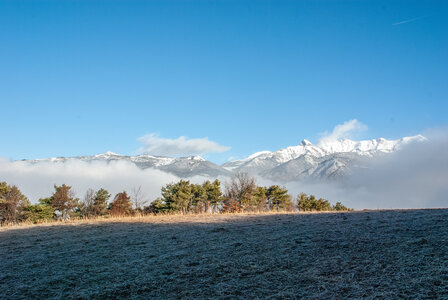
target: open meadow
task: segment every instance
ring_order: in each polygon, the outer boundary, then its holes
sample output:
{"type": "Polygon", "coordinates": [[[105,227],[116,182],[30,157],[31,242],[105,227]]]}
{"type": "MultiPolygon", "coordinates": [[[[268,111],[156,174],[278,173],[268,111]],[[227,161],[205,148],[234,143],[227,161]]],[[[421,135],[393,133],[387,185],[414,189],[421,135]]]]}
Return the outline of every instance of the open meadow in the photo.
{"type": "Polygon", "coordinates": [[[0,228],[0,299],[100,299],[197,298],[214,299],[257,298],[291,299],[300,298],[365,298],[448,298],[448,209],[401,210],[334,213],[240,214],[169,216],[104,220],[69,223],[0,228]]]}

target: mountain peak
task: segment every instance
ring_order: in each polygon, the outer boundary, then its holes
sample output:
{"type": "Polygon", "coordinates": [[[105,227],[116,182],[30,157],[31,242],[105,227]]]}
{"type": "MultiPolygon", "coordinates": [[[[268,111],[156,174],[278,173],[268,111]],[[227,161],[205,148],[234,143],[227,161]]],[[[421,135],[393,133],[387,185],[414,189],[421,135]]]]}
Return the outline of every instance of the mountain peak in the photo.
{"type": "Polygon", "coordinates": [[[115,156],[122,156],[122,155],[115,153],[111,151],[107,151],[107,152],[95,155],[97,157],[102,156],[100,157],[115,156]]]}
{"type": "Polygon", "coordinates": [[[311,145],[313,144],[309,141],[305,139],[304,138],[301,142],[302,147],[303,146],[311,145]]]}
{"type": "Polygon", "coordinates": [[[190,156],[186,158],[190,160],[202,161],[206,161],[205,159],[200,156],[196,155],[197,156],[190,156]]]}

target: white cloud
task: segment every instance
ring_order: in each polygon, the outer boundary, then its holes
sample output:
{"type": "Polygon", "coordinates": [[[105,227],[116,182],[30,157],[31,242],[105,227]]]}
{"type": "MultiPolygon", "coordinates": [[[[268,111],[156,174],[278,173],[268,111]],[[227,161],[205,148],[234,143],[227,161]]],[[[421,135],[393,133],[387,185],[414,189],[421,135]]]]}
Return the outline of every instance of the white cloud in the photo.
{"type": "Polygon", "coordinates": [[[351,138],[358,133],[367,130],[367,126],[362,123],[356,119],[352,119],[354,120],[347,121],[342,124],[336,125],[331,133],[325,132],[322,135],[324,136],[320,139],[320,143],[323,143],[330,142],[346,138],[351,138]]]}
{"type": "MultiPolygon", "coordinates": [[[[369,167],[354,170],[352,175],[340,180],[312,182],[290,182],[285,184],[292,195],[296,196],[299,192],[303,192],[327,199],[333,203],[339,201],[348,206],[357,209],[418,208],[431,208],[448,207],[448,161],[448,129],[441,129],[424,133],[428,140],[423,143],[411,143],[399,151],[388,155],[379,156],[371,161],[369,167]]],[[[269,185],[274,183],[259,178],[258,182],[269,185]]],[[[275,184],[282,184],[275,181],[275,184]]]]}
{"type": "Polygon", "coordinates": [[[206,153],[221,152],[229,151],[230,147],[220,145],[216,142],[210,141],[207,137],[203,138],[189,139],[184,136],[174,139],[161,138],[156,134],[148,134],[137,139],[145,146],[138,149],[138,153],[145,153],[154,155],[169,156],[180,156],[201,155],[206,153]]]}
{"type": "Polygon", "coordinates": [[[413,208],[448,207],[448,200],[446,196],[448,192],[448,130],[443,129],[426,133],[428,140],[423,143],[412,143],[401,150],[385,157],[378,157],[373,161],[368,169],[359,169],[346,181],[343,187],[349,191],[353,191],[353,195],[348,195],[351,203],[356,203],[356,207],[385,208],[413,208]]]}
{"type": "Polygon", "coordinates": [[[425,18],[425,16],[422,16],[414,18],[401,21],[397,22],[392,24],[392,26],[395,26],[408,23],[412,22],[425,18]]]}
{"type": "MultiPolygon", "coordinates": [[[[104,188],[113,195],[126,190],[131,197],[132,195],[132,190],[141,186],[142,192],[146,200],[152,201],[161,196],[161,188],[166,184],[179,181],[180,177],[155,169],[141,169],[131,162],[125,161],[94,161],[88,162],[76,160],[71,160],[64,162],[45,162],[33,163],[25,161],[10,161],[0,157],[0,181],[5,181],[9,184],[18,186],[21,191],[29,198],[32,203],[36,203],[39,198],[50,197],[54,189],[54,185],[66,184],[71,186],[77,197],[82,198],[90,187],[96,190],[104,188]]],[[[194,183],[201,183],[207,180],[216,179],[203,176],[195,176],[190,178],[183,178],[194,183]]],[[[221,181],[225,181],[229,179],[221,176],[217,178],[221,181]]]]}
{"type": "Polygon", "coordinates": [[[83,197],[85,192],[89,188],[97,189],[104,188],[114,195],[119,192],[125,190],[129,192],[135,187],[142,186],[142,191],[151,201],[160,196],[160,190],[163,185],[179,180],[176,176],[158,170],[150,169],[142,170],[132,163],[124,161],[112,161],[108,163],[103,161],[88,162],[78,161],[68,161],[64,163],[46,162],[41,162],[37,164],[33,164],[25,161],[9,161],[5,159],[0,159],[0,181],[5,181],[11,184],[17,185],[21,190],[32,202],[36,202],[40,198],[50,196],[53,190],[53,184],[59,185],[64,183],[73,187],[77,197],[83,197]]]}

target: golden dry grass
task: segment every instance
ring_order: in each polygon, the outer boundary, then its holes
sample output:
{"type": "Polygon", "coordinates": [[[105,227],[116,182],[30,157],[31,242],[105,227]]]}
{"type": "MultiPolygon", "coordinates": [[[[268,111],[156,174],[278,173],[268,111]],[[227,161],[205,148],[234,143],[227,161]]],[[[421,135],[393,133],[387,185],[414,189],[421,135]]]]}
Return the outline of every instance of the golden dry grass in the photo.
{"type": "Polygon", "coordinates": [[[0,231],[4,231],[16,229],[22,229],[34,227],[60,226],[69,225],[73,226],[78,225],[106,223],[180,223],[200,223],[204,222],[207,223],[236,221],[242,218],[249,217],[273,215],[311,214],[334,213],[340,213],[338,212],[270,212],[251,212],[229,213],[205,213],[197,214],[193,213],[189,214],[164,214],[152,215],[116,216],[97,217],[87,218],[77,218],[65,220],[46,220],[39,223],[25,222],[13,224],[6,224],[0,227],[0,231]]]}

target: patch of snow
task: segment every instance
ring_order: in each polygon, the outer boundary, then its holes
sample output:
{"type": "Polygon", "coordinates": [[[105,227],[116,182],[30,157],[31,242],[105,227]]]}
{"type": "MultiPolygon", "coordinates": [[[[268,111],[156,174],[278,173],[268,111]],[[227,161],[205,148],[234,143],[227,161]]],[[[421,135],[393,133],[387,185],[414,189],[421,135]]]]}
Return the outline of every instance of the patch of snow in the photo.
{"type": "Polygon", "coordinates": [[[272,152],[270,151],[259,151],[261,152],[257,152],[251,155],[247,158],[244,160],[249,160],[262,155],[269,154],[272,152]]]}

